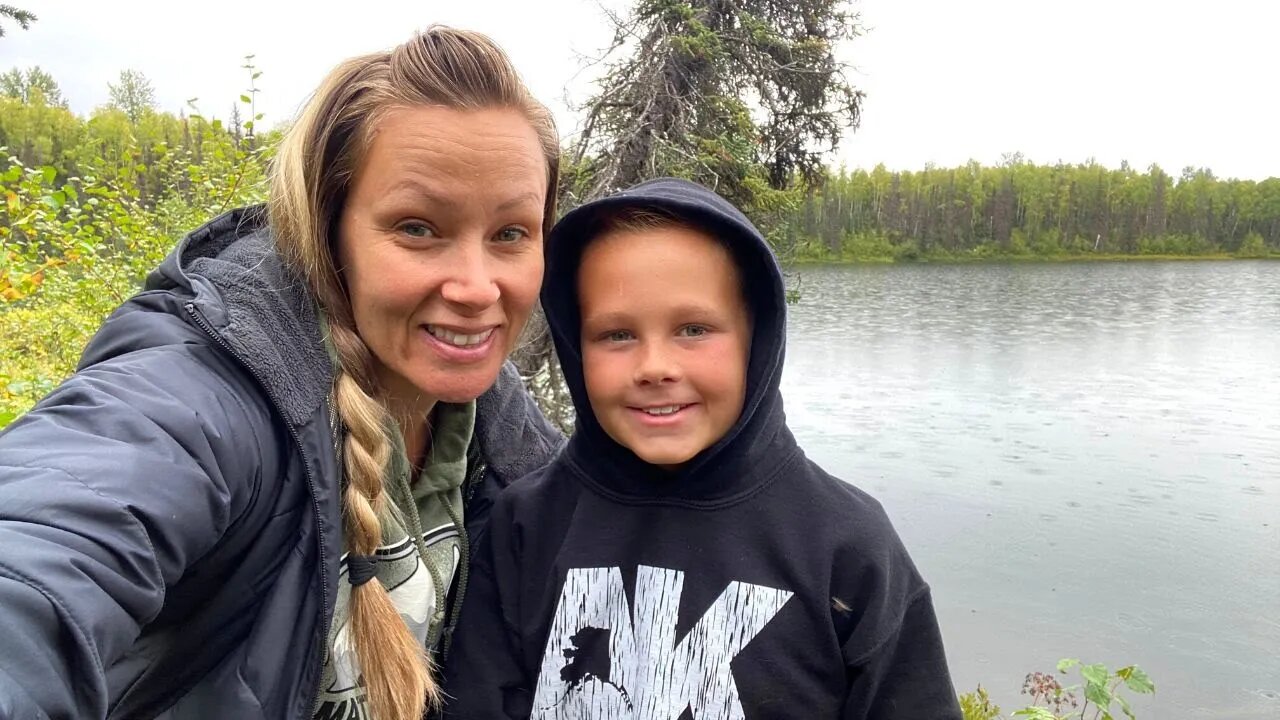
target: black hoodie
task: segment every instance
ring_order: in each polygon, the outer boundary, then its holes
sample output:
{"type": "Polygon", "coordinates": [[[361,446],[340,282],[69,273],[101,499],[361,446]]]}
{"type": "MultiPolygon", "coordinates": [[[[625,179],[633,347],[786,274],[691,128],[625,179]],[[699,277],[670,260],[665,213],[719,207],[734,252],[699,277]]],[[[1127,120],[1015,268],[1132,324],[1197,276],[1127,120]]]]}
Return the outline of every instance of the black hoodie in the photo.
{"type": "Polygon", "coordinates": [[[472,567],[473,576],[445,673],[446,717],[673,720],[799,718],[960,718],[927,585],[921,578],[877,500],[825,472],[805,457],[785,424],[780,386],[785,344],[785,291],[777,261],[762,236],[738,210],[709,190],[685,181],[661,178],[578,208],[561,220],[548,238],[542,300],[578,417],[576,431],[559,459],[503,493],[472,567]],[[673,473],[645,463],[606,434],[591,411],[582,376],[576,279],[581,252],[593,234],[599,211],[633,206],[665,208],[727,242],[741,271],[754,322],[745,403],[739,420],[724,437],[673,473]]]}

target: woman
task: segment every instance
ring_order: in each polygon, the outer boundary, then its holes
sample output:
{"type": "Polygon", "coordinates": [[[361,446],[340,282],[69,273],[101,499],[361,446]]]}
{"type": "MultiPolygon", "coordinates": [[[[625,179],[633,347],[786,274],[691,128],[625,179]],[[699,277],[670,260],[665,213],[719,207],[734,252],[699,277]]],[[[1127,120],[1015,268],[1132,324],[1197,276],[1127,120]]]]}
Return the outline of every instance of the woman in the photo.
{"type": "Polygon", "coordinates": [[[343,718],[416,719],[438,695],[427,650],[444,653],[467,577],[468,539],[481,530],[495,490],[547,461],[561,442],[504,364],[534,306],[542,276],[542,237],[553,220],[559,145],[549,113],[532,99],[499,48],[478,34],[435,27],[392,51],[349,60],[329,74],[282,143],[273,170],[270,207],[236,210],[197,230],[148,278],[146,289],[113,314],[87,348],[77,373],[0,436],[0,717],[343,718]]]}

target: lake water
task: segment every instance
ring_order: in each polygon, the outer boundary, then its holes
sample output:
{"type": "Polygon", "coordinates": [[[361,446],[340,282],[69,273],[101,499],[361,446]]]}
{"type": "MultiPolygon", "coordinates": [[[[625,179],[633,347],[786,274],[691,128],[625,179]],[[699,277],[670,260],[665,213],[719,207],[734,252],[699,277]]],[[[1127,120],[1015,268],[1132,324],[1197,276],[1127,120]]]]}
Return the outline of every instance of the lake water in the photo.
{"type": "Polygon", "coordinates": [[[1007,713],[1022,706],[1022,677],[1031,670],[1051,671],[1062,656],[1116,666],[1137,662],[1155,679],[1157,694],[1135,702],[1139,718],[1280,718],[1280,262],[1228,261],[845,267],[807,267],[793,273],[802,296],[791,312],[784,390],[789,421],[811,458],[882,500],[933,590],[958,691],[985,686],[1007,713]]]}

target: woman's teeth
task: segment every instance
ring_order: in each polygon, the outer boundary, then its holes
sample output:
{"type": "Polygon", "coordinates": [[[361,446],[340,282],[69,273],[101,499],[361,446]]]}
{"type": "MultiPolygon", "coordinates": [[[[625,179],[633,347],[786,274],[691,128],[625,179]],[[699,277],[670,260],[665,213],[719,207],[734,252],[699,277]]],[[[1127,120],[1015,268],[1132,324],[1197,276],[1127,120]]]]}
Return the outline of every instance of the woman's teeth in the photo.
{"type": "Polygon", "coordinates": [[[645,408],[641,409],[647,414],[654,415],[668,415],[676,412],[686,406],[680,405],[671,405],[669,406],[651,408],[645,408]]]}
{"type": "Polygon", "coordinates": [[[427,330],[431,335],[449,344],[460,347],[465,347],[478,344],[488,339],[493,332],[493,327],[481,333],[472,335],[458,333],[428,325],[427,330]]]}

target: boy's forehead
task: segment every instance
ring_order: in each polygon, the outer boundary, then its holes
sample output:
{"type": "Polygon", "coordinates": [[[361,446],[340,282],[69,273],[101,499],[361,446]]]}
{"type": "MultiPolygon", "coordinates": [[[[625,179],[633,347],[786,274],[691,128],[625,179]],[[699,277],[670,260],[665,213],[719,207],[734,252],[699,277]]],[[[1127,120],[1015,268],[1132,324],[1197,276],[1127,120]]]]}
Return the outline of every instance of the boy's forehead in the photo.
{"type": "Polygon", "coordinates": [[[576,294],[580,312],[596,314],[622,309],[638,312],[669,313],[691,312],[695,309],[729,311],[740,308],[750,316],[751,312],[741,280],[741,270],[725,243],[696,228],[671,226],[662,228],[604,233],[585,246],[578,269],[576,294]]]}
{"type": "Polygon", "coordinates": [[[575,290],[576,299],[581,305],[584,282],[604,276],[613,281],[627,283],[642,281],[655,273],[670,273],[686,279],[676,285],[701,287],[719,277],[727,277],[740,291],[736,296],[737,303],[753,314],[753,302],[745,282],[747,273],[742,260],[723,233],[695,224],[674,220],[659,227],[641,228],[604,228],[586,240],[577,259],[575,290]],[[690,278],[680,271],[690,268],[701,270],[690,278]]]}
{"type": "Polygon", "coordinates": [[[631,277],[666,266],[679,267],[691,263],[714,264],[718,266],[732,266],[732,261],[722,243],[699,229],[681,226],[666,226],[640,230],[614,230],[605,232],[592,239],[585,247],[579,262],[578,273],[580,278],[588,274],[607,274],[619,277],[631,277]],[[729,262],[717,262],[722,257],[729,262]]]}
{"type": "Polygon", "coordinates": [[[727,240],[719,234],[693,224],[672,223],[658,227],[638,229],[606,229],[587,240],[582,249],[577,266],[577,276],[579,287],[585,274],[606,273],[624,277],[639,276],[656,265],[676,265],[698,262],[709,271],[727,271],[740,280],[744,273],[739,261],[727,240]]]}

